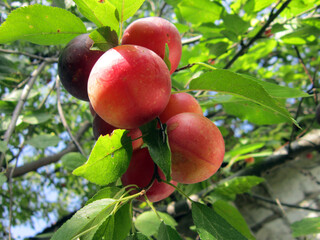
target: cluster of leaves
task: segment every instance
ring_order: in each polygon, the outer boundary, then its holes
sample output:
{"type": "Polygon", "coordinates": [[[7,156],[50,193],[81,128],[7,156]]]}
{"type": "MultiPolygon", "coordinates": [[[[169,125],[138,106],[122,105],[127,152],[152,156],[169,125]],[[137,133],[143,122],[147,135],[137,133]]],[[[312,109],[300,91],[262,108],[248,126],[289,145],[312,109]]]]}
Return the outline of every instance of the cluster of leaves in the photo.
{"type": "MultiPolygon", "coordinates": [[[[183,52],[179,70],[171,77],[175,91],[188,91],[197,97],[207,116],[216,122],[224,136],[227,150],[225,160],[229,164],[208,182],[187,186],[178,186],[186,194],[197,193],[210,184],[211,180],[217,181],[232,174],[234,170],[245,166],[244,159],[254,157],[257,162],[261,161],[275,149],[301,133],[292,124],[307,130],[312,127],[317,100],[313,97],[319,86],[316,76],[319,63],[319,22],[312,14],[316,12],[319,1],[312,0],[298,1],[282,1],[276,6],[272,0],[264,1],[252,0],[227,3],[223,1],[192,0],[140,1],[133,0],[115,1],[76,0],[74,5],[58,0],[47,1],[51,6],[37,4],[28,6],[28,1],[15,1],[28,7],[14,7],[13,1],[5,1],[1,6],[0,44],[5,44],[0,59],[0,130],[4,137],[12,121],[12,116],[30,77],[42,62],[46,63],[45,69],[41,72],[26,99],[23,108],[14,124],[15,136],[0,142],[0,151],[7,161],[1,166],[7,169],[14,166],[18,160],[21,166],[43,160],[47,156],[67,148],[70,138],[60,121],[56,107],[58,98],[60,98],[72,134],[77,134],[83,123],[92,121],[88,105],[73,98],[64,92],[58,97],[55,92],[56,60],[62,47],[74,37],[89,30],[97,48],[106,49],[112,41],[105,32],[109,28],[115,30],[121,40],[122,29],[136,18],[159,14],[173,21],[183,37],[183,52]],[[301,64],[301,54],[307,64],[301,64]],[[272,36],[265,33],[270,28],[272,36]]],[[[128,146],[123,130],[117,130],[114,135],[101,138],[94,144],[91,132],[84,132],[82,146],[86,153],[91,152],[89,159],[83,166],[86,157],[76,153],[67,153],[60,162],[29,174],[10,185],[11,177],[4,172],[0,174],[1,194],[1,214],[13,213],[11,219],[1,225],[29,223],[32,217],[40,216],[49,220],[50,213],[54,212],[56,218],[76,209],[88,200],[88,196],[93,196],[53,237],[53,239],[71,239],[79,237],[86,239],[123,239],[132,231],[129,239],[148,239],[151,235],[161,239],[181,239],[175,228],[177,222],[167,214],[148,210],[139,215],[132,226],[132,201],[136,196],[129,196],[123,189],[116,187],[103,188],[93,197],[99,186],[115,185],[128,166],[132,150],[128,146]],[[54,201],[41,197],[50,190],[55,193],[54,201]],[[16,208],[9,209],[13,202],[16,208]]],[[[236,178],[220,185],[202,197],[202,203],[192,202],[192,216],[196,230],[202,239],[254,239],[241,214],[227,202],[235,200],[235,195],[250,191],[251,187],[260,183],[262,179],[253,177],[236,178]]],[[[156,163],[170,180],[170,162],[168,158],[168,148],[162,144],[162,138],[157,131],[144,138],[156,163]]],[[[299,236],[316,232],[316,227],[306,232],[300,231],[302,224],[293,225],[294,235],[299,236]]],[[[150,131],[152,125],[142,127],[142,132],[150,131]]],[[[185,198],[175,194],[175,199],[185,198]]]]}

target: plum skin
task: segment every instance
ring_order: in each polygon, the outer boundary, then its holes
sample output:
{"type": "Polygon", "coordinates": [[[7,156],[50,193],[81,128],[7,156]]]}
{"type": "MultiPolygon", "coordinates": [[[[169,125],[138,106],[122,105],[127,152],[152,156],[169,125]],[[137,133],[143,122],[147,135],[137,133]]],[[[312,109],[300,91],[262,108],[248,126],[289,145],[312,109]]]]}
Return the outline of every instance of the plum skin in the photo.
{"type": "Polygon", "coordinates": [[[93,44],[93,40],[89,36],[89,34],[81,34],[70,41],[62,51],[59,57],[58,64],[58,73],[62,84],[67,91],[73,96],[81,100],[89,101],[87,90],[87,84],[89,75],[92,68],[98,59],[103,55],[104,51],[94,51],[90,49],[93,44]]]}
{"type": "MultiPolygon", "coordinates": [[[[140,189],[147,187],[151,180],[154,174],[154,168],[155,166],[147,148],[142,148],[133,152],[131,160],[128,168],[126,172],[122,175],[121,180],[123,185],[126,186],[132,184],[136,184],[140,189]]],[[[175,190],[175,188],[163,182],[159,182],[155,179],[151,187],[147,190],[146,195],[151,202],[157,202],[166,198],[172,194],[175,190]]],[[[158,173],[161,179],[165,179],[164,175],[160,169],[158,169],[158,173]]],[[[140,196],[139,200],[144,200],[144,196],[140,196]]],[[[177,182],[171,181],[172,184],[177,185],[177,182]]],[[[131,192],[132,194],[137,192],[136,190],[131,192]]]]}
{"type": "Polygon", "coordinates": [[[131,23],[125,30],[122,39],[122,44],[130,44],[142,46],[147,48],[153,51],[159,55],[163,60],[165,55],[165,46],[167,42],[169,51],[169,60],[171,64],[171,68],[170,72],[171,74],[175,71],[179,64],[181,58],[182,50],[181,38],[179,32],[175,26],[170,22],[160,17],[145,17],[137,20],[131,23]]]}
{"type": "Polygon", "coordinates": [[[225,147],[223,138],[217,126],[207,118],[195,113],[181,113],[174,116],[167,121],[167,131],[169,144],[172,156],[172,179],[177,182],[187,184],[197,183],[205,180],[212,176],[220,167],[224,157],[225,147]]]}
{"type": "Polygon", "coordinates": [[[144,47],[131,45],[122,45],[111,49],[104,53],[95,64],[90,74],[88,82],[88,93],[90,101],[95,112],[105,121],[113,126],[123,129],[135,129],[157,117],[165,108],[169,100],[171,92],[171,80],[169,71],[166,65],[162,59],[152,51],[144,47]]]}
{"type": "Polygon", "coordinates": [[[159,117],[162,123],[166,123],[171,117],[180,113],[187,112],[191,112],[203,115],[203,111],[198,102],[193,96],[187,93],[175,93],[171,94],[169,101],[165,109],[160,115],[159,117]]]}

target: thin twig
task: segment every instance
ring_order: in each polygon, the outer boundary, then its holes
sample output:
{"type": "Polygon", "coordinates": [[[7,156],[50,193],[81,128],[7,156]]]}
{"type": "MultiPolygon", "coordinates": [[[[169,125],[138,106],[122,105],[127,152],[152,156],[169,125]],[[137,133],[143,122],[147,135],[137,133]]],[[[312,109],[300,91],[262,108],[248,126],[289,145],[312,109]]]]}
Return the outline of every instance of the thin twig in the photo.
{"type": "Polygon", "coordinates": [[[167,4],[165,1],[164,3],[160,9],[158,16],[159,17],[161,17],[163,13],[165,8],[167,5],[167,4]]]}
{"type": "Polygon", "coordinates": [[[11,172],[10,173],[8,180],[9,190],[9,224],[8,228],[9,240],[11,240],[12,236],[11,235],[12,217],[13,213],[12,215],[13,197],[13,183],[12,178],[13,180],[13,174],[14,170],[17,166],[19,157],[22,151],[24,144],[24,139],[23,142],[21,144],[19,152],[16,157],[16,161],[13,167],[11,172]]]}
{"type": "Polygon", "coordinates": [[[300,63],[301,63],[303,67],[305,72],[307,75],[309,79],[312,84],[313,86],[314,84],[313,79],[308,70],[306,66],[302,57],[301,56],[299,49],[298,50],[297,46],[294,46],[294,48],[295,50],[300,63]]]}
{"type": "Polygon", "coordinates": [[[224,68],[225,69],[226,69],[230,68],[233,63],[241,56],[242,56],[253,43],[260,38],[265,31],[275,18],[277,18],[280,13],[286,8],[291,1],[292,0],[286,0],[282,5],[277,11],[278,12],[273,13],[274,9],[272,9],[268,19],[267,21],[262,27],[259,31],[247,44],[243,44],[241,48],[234,56],[226,65],[224,68]]]}
{"type": "MultiPolygon", "coordinates": [[[[245,195],[249,196],[255,199],[270,203],[270,204],[277,205],[278,205],[278,203],[272,199],[266,198],[262,196],[254,194],[251,194],[245,193],[245,195]]],[[[320,212],[320,209],[318,209],[307,207],[303,207],[298,205],[285,203],[282,202],[281,205],[287,207],[292,208],[301,209],[309,211],[320,212]]]]}
{"type": "Polygon", "coordinates": [[[182,42],[182,45],[186,45],[194,43],[200,41],[200,40],[202,37],[202,35],[199,35],[188,39],[184,39],[180,42],[182,42]]]}
{"type": "Polygon", "coordinates": [[[75,137],[73,136],[71,131],[64,116],[63,110],[61,105],[60,96],[60,80],[58,75],[56,78],[56,82],[57,100],[57,106],[59,115],[61,119],[63,125],[67,131],[70,137],[77,148],[82,155],[86,157],[86,155],[84,151],[79,143],[75,137]]]}
{"type": "MultiPolygon", "coordinates": [[[[8,144],[13,133],[16,125],[16,123],[25,103],[34,84],[36,79],[41,73],[44,69],[47,63],[46,62],[42,62],[37,69],[34,70],[31,75],[28,81],[23,90],[19,100],[14,110],[11,121],[6,132],[5,132],[3,141],[7,144],[8,144]]],[[[1,154],[0,161],[0,166],[2,166],[5,155],[6,154],[1,154]]]]}
{"type": "Polygon", "coordinates": [[[58,62],[58,58],[52,57],[44,57],[32,54],[25,52],[16,51],[7,49],[0,49],[0,53],[11,54],[23,55],[29,57],[43,61],[49,63],[58,62]]]}

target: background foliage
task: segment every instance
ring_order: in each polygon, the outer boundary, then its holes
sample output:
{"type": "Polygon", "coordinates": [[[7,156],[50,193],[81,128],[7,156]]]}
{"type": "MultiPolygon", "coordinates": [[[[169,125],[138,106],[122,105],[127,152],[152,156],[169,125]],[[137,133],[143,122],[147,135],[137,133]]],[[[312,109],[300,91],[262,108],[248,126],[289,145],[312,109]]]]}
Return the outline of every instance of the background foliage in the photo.
{"type": "MultiPolygon", "coordinates": [[[[319,49],[319,0],[272,1],[244,0],[239,1],[223,0],[212,1],[206,0],[126,1],[125,9],[118,1],[107,1],[106,8],[97,8],[93,15],[89,10],[95,8],[96,1],[43,0],[27,1],[0,1],[0,106],[1,156],[0,191],[1,211],[0,238],[9,238],[10,232],[16,238],[22,233],[21,229],[35,229],[29,235],[34,235],[83,206],[101,188],[81,177],[73,175],[72,171],[86,161],[95,143],[91,128],[92,118],[88,104],[71,97],[56,80],[57,72],[57,59],[61,50],[69,40],[80,34],[106,25],[116,30],[121,38],[121,32],[128,24],[136,19],[149,16],[161,16],[173,22],[181,33],[183,41],[183,51],[179,70],[172,75],[173,86],[176,91],[189,91],[199,100],[206,116],[218,125],[225,139],[226,151],[223,168],[209,180],[198,184],[180,186],[187,195],[195,194],[214,184],[218,186],[205,198],[205,203],[215,206],[216,212],[206,218],[214,222],[218,219],[228,219],[226,208],[233,217],[239,212],[227,202],[232,202],[236,195],[248,191],[263,180],[252,177],[237,178],[225,186],[221,181],[252,165],[247,159],[253,159],[255,165],[261,163],[278,148],[288,144],[320,125],[315,121],[315,110],[318,103],[320,54],[319,49]],[[33,8],[20,8],[32,4],[33,8]],[[121,29],[118,22],[124,21],[121,29]],[[74,141],[81,143],[75,147],[74,141]],[[29,95],[24,94],[30,89],[29,95]]],[[[135,203],[135,213],[142,213],[136,220],[136,228],[148,236],[155,234],[159,228],[170,235],[176,223],[174,219],[168,219],[161,223],[154,219],[153,229],[145,229],[144,218],[151,218],[147,204],[135,203]]],[[[207,234],[222,238],[214,235],[218,226],[213,226],[194,216],[194,223],[201,237],[206,240],[207,234]]],[[[253,238],[240,215],[234,222],[227,221],[248,240],[253,238]]],[[[177,191],[169,198],[156,204],[156,208],[184,198],[177,191]]],[[[206,213],[205,206],[195,203],[192,212],[196,216],[206,213]]],[[[296,236],[304,235],[298,223],[292,227],[296,236]]],[[[221,237],[232,236],[232,232],[227,232],[221,237]]],[[[106,204],[103,200],[99,200],[101,205],[106,204]]]]}

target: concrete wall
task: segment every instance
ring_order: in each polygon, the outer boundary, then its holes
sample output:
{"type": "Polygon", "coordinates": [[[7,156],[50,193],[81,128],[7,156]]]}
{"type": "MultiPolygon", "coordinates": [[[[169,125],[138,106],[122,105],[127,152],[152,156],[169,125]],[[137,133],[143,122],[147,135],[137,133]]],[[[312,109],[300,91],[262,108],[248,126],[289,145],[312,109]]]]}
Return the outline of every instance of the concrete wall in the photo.
{"type": "MultiPolygon", "coordinates": [[[[288,240],[295,239],[292,235],[291,230],[289,226],[294,222],[302,219],[306,217],[315,217],[320,216],[320,212],[311,211],[284,206],[280,203],[298,205],[296,206],[308,207],[316,209],[320,209],[320,154],[314,150],[312,153],[305,153],[288,162],[268,171],[264,172],[262,176],[266,179],[266,182],[253,189],[252,194],[257,196],[253,197],[246,194],[239,196],[236,201],[236,205],[244,217],[258,240],[288,240]],[[272,204],[266,201],[268,199],[279,202],[279,204],[272,204]],[[258,199],[259,195],[266,199],[262,200],[258,199]]],[[[316,235],[307,237],[307,239],[320,239],[320,234],[316,235]]]]}

